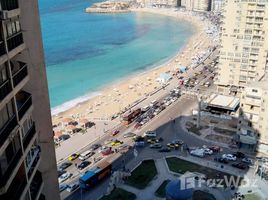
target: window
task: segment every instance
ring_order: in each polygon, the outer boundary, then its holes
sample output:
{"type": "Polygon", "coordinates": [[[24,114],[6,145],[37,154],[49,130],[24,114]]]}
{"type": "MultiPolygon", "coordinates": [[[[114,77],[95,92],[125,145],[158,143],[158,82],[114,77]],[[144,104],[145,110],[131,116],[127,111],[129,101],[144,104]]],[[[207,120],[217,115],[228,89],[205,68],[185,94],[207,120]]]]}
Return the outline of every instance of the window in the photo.
{"type": "Polygon", "coordinates": [[[3,66],[1,66],[0,69],[0,84],[4,83],[7,79],[8,75],[7,72],[8,74],[7,70],[7,66],[5,65],[3,66]]]}
{"type": "Polygon", "coordinates": [[[258,91],[259,90],[253,89],[252,88],[252,92],[257,93],[258,91]]]}
{"type": "Polygon", "coordinates": [[[7,22],[6,27],[7,32],[7,36],[10,37],[15,34],[21,31],[20,23],[18,18],[14,19],[13,19],[7,22]]]}
{"type": "Polygon", "coordinates": [[[8,121],[8,120],[14,116],[14,109],[12,101],[11,101],[1,110],[0,111],[0,130],[8,121]]]}

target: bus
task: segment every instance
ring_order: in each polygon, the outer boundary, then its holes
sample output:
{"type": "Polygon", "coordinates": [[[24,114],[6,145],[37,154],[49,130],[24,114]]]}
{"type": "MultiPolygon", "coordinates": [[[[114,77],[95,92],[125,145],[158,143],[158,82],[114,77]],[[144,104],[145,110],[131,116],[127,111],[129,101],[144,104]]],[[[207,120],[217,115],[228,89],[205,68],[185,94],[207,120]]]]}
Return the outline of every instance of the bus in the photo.
{"type": "Polygon", "coordinates": [[[141,108],[139,108],[131,112],[124,115],[122,119],[123,123],[126,125],[128,125],[133,122],[135,118],[139,116],[142,112],[141,108]]]}
{"type": "Polygon", "coordinates": [[[88,171],[82,176],[81,176],[79,180],[80,188],[84,190],[87,190],[93,187],[106,177],[110,175],[112,171],[112,166],[109,162],[105,161],[102,162],[92,169],[88,171]]]}

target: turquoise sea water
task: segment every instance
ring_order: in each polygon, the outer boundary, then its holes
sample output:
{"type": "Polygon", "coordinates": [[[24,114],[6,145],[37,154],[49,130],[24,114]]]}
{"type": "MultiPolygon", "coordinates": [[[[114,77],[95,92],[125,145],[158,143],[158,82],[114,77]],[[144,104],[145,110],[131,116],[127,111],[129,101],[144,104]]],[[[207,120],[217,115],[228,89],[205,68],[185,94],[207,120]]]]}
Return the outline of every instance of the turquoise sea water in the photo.
{"type": "Polygon", "coordinates": [[[82,11],[96,1],[80,0],[39,0],[39,4],[41,17],[41,22],[46,61],[51,107],[59,111],[87,98],[102,87],[134,73],[142,72],[165,61],[172,56],[186,43],[188,38],[192,35],[193,29],[190,25],[184,22],[180,22],[170,17],[161,16],[152,14],[140,13],[114,14],[88,14],[82,11]]]}

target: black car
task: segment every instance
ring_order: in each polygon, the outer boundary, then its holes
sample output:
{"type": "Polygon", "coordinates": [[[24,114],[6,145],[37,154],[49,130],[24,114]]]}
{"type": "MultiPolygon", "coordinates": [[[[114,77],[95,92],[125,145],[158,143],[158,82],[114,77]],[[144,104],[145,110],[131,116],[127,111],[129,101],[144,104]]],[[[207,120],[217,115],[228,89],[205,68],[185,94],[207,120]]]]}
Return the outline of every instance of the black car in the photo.
{"type": "Polygon", "coordinates": [[[67,172],[63,170],[58,170],[58,177],[59,177],[63,174],[67,172]]]}
{"type": "Polygon", "coordinates": [[[170,152],[171,151],[170,148],[163,148],[158,151],[160,152],[170,152]]]}
{"type": "Polygon", "coordinates": [[[84,161],[76,167],[80,170],[81,170],[88,166],[88,164],[89,166],[91,162],[88,161],[84,161]]]}
{"type": "Polygon", "coordinates": [[[248,169],[248,166],[243,163],[235,163],[231,165],[234,167],[240,169],[248,169]]]}
{"type": "Polygon", "coordinates": [[[99,144],[94,144],[89,148],[94,151],[95,150],[99,148],[100,147],[102,146],[99,144]]]}
{"type": "Polygon", "coordinates": [[[70,162],[66,162],[62,163],[59,167],[60,170],[62,171],[72,165],[72,163],[70,162]]]}
{"type": "Polygon", "coordinates": [[[217,157],[219,158],[215,157],[217,158],[213,158],[215,159],[213,160],[221,163],[228,164],[228,160],[225,158],[217,157]]]}
{"type": "Polygon", "coordinates": [[[245,158],[245,154],[241,152],[237,152],[234,154],[232,154],[238,158],[245,158]]]}

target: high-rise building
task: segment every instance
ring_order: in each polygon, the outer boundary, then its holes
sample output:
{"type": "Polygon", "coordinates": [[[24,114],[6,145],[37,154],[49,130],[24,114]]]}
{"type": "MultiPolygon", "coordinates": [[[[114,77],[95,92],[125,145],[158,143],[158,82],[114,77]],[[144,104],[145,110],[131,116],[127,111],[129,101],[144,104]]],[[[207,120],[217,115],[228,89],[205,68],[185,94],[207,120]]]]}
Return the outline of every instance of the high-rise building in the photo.
{"type": "Polygon", "coordinates": [[[268,49],[268,0],[258,0],[254,1],[246,0],[229,0],[224,7],[223,14],[221,32],[221,44],[219,60],[219,75],[216,81],[218,85],[218,92],[226,92],[225,89],[234,86],[233,88],[243,87],[253,81],[257,81],[264,75],[268,65],[267,61],[268,49]]]}
{"type": "Polygon", "coordinates": [[[222,12],[222,11],[224,4],[224,0],[211,0],[211,11],[216,12],[222,12]]]}
{"type": "Polygon", "coordinates": [[[187,10],[200,12],[209,11],[211,6],[211,0],[181,0],[181,6],[185,8],[187,10]]]}
{"type": "Polygon", "coordinates": [[[51,199],[55,200],[59,199],[55,154],[51,121],[46,74],[44,59],[39,17],[38,4],[38,0],[0,0],[0,19],[1,23],[0,27],[0,200],[22,200],[51,199]]]}

